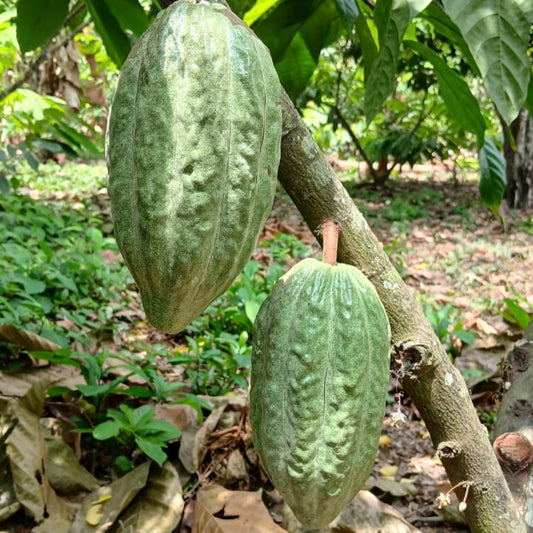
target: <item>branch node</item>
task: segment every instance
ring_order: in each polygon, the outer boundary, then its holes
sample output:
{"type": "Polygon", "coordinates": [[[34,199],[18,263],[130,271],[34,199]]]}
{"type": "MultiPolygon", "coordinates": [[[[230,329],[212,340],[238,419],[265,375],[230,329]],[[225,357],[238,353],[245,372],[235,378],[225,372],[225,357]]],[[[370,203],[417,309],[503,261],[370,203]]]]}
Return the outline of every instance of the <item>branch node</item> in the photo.
{"type": "Polygon", "coordinates": [[[441,459],[453,459],[457,457],[462,451],[462,447],[459,442],[453,441],[443,441],[438,444],[437,450],[437,456],[441,459]]]}
{"type": "Polygon", "coordinates": [[[418,375],[422,367],[427,363],[429,347],[423,344],[416,343],[409,341],[403,341],[393,346],[393,358],[397,368],[395,372],[399,380],[407,378],[414,380],[418,379],[418,375]]]}

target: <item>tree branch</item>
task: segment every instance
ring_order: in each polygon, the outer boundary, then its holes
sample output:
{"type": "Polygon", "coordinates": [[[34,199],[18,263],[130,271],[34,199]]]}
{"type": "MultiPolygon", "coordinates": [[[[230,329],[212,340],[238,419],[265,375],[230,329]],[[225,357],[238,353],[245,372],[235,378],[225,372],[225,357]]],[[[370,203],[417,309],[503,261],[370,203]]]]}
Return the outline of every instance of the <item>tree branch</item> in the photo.
{"type": "MultiPolygon", "coordinates": [[[[453,485],[466,481],[470,484],[467,509],[464,513],[473,533],[525,533],[525,527],[519,516],[511,494],[490,443],[485,429],[480,423],[463,378],[452,364],[418,304],[396,271],[363,217],[333,171],[305,126],[288,96],[284,94],[282,102],[283,122],[282,154],[278,177],[313,232],[326,219],[338,221],[340,232],[338,261],[358,266],[375,286],[386,309],[391,324],[397,373],[404,390],[408,393],[422,415],[438,453],[453,485]]],[[[458,490],[460,498],[464,493],[464,486],[458,490]]]]}
{"type": "Polygon", "coordinates": [[[355,133],[350,125],[342,113],[338,105],[334,105],[333,109],[339,120],[342,126],[346,131],[356,146],[364,160],[367,164],[369,168],[369,172],[374,180],[376,179],[376,172],[373,165],[355,133]]]}

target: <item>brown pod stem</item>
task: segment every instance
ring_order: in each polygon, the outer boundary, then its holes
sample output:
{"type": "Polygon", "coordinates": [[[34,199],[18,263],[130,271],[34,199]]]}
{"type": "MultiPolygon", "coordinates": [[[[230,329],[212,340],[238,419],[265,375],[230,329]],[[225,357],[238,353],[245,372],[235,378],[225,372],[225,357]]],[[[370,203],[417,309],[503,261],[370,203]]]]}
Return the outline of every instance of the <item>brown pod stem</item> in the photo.
{"type": "Polygon", "coordinates": [[[323,258],[321,262],[335,266],[337,261],[337,254],[339,235],[339,228],[336,222],[331,220],[327,220],[321,225],[321,229],[323,244],[322,243],[323,251],[323,258]]]}

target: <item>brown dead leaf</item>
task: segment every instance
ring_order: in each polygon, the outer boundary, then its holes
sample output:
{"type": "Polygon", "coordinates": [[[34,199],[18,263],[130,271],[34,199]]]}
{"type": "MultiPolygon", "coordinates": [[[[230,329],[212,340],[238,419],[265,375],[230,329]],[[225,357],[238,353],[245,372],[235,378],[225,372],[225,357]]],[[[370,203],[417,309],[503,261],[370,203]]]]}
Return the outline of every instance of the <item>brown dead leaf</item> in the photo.
{"type": "Polygon", "coordinates": [[[487,322],[481,318],[476,319],[476,328],[484,335],[497,335],[498,333],[496,329],[487,322]]]}
{"type": "Polygon", "coordinates": [[[341,526],[349,527],[358,533],[375,533],[379,531],[381,533],[420,533],[420,530],[410,524],[391,506],[382,502],[369,491],[364,490],[359,492],[356,496],[332,524],[332,531],[341,526]]]}
{"type": "Polygon", "coordinates": [[[197,496],[195,521],[192,533],[283,533],[283,529],[274,523],[262,501],[259,492],[229,491],[218,485],[209,485],[201,488],[197,496]]]}
{"type": "Polygon", "coordinates": [[[507,350],[496,350],[494,349],[488,350],[473,348],[467,348],[462,352],[461,356],[455,359],[454,364],[465,378],[468,387],[473,387],[479,383],[492,378],[501,374],[502,362],[505,358],[507,354],[507,350]]]}
{"type": "Polygon", "coordinates": [[[8,342],[20,348],[30,351],[48,351],[53,352],[61,349],[61,346],[37,334],[22,328],[17,328],[10,324],[2,324],[0,327],[0,341],[8,342]]]}
{"type": "Polygon", "coordinates": [[[190,406],[182,404],[155,404],[155,418],[167,421],[176,427],[181,431],[183,431],[188,427],[196,424],[198,418],[198,414],[196,410],[190,406]]]}
{"type": "MultiPolygon", "coordinates": [[[[195,472],[201,464],[206,452],[204,444],[219,423],[220,419],[230,400],[230,397],[223,397],[213,409],[209,415],[200,426],[189,425],[183,432],[180,441],[179,458],[186,469],[191,473],[195,472]]],[[[215,397],[210,400],[215,400],[215,397]]]]}

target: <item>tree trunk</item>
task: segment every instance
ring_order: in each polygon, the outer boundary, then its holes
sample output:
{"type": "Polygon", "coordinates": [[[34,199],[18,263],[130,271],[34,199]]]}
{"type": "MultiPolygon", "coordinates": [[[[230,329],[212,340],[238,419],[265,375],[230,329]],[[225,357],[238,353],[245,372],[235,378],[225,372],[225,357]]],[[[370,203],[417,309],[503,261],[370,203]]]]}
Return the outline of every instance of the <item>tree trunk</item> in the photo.
{"type": "Polygon", "coordinates": [[[507,178],[508,182],[505,194],[509,207],[519,209],[533,209],[533,118],[525,108],[523,108],[516,119],[510,124],[509,128],[515,140],[517,151],[516,153],[513,149],[505,127],[504,154],[507,164],[507,178]]]}
{"type": "Polygon", "coordinates": [[[463,497],[465,481],[470,486],[465,517],[473,533],[526,533],[525,524],[520,518],[511,493],[491,445],[485,428],[481,425],[462,376],[453,365],[425,317],[421,308],[389,260],[387,255],[306,128],[288,96],[284,94],[282,99],[283,121],[282,153],[278,178],[313,232],[326,220],[336,221],[341,232],[338,253],[339,261],[357,266],[374,285],[384,305],[391,323],[395,371],[404,389],[412,399],[422,416],[430,433],[433,443],[453,485],[464,483],[457,491],[459,499],[463,497]]]}
{"type": "Polygon", "coordinates": [[[494,448],[515,499],[518,510],[526,524],[528,533],[533,533],[533,461],[533,320],[523,339],[517,342],[507,358],[506,365],[507,377],[506,381],[511,385],[502,400],[494,430],[495,439],[494,448]]]}

